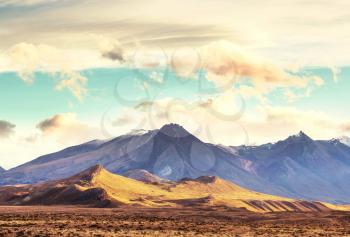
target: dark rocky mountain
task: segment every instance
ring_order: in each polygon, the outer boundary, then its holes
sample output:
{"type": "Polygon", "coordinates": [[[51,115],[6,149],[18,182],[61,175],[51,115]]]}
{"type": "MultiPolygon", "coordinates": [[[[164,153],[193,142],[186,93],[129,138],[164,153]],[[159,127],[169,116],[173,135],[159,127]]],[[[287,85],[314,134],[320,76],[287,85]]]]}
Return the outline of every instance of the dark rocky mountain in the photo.
{"type": "Polygon", "coordinates": [[[283,141],[257,146],[224,147],[202,142],[179,125],[169,124],[157,130],[127,134],[108,141],[93,141],[40,157],[32,161],[0,174],[0,185],[34,183],[65,178],[82,171],[96,164],[100,164],[110,171],[117,174],[134,176],[157,177],[167,180],[180,180],[184,178],[196,178],[202,176],[217,176],[235,183],[243,187],[257,191],[282,196],[339,203],[350,203],[350,147],[336,139],[328,141],[315,141],[302,132],[283,141]]]}

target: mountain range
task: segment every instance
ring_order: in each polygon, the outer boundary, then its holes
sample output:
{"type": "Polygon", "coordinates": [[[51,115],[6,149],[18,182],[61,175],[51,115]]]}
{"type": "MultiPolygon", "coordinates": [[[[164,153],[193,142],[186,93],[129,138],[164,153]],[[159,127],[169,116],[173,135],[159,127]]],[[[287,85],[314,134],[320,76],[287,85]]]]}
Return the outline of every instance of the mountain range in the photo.
{"type": "Polygon", "coordinates": [[[301,212],[340,210],[348,210],[343,206],[338,206],[319,202],[301,201],[264,194],[251,191],[238,186],[232,183],[213,176],[204,176],[194,179],[185,179],[175,182],[166,182],[154,184],[150,184],[110,173],[101,166],[97,165],[71,177],[62,180],[52,181],[31,185],[9,186],[0,187],[0,205],[79,205],[93,207],[121,207],[125,206],[142,207],[224,207],[236,210],[258,212],[272,212],[295,211],[301,212]]]}
{"type": "Polygon", "coordinates": [[[101,165],[111,172],[129,177],[138,179],[147,176],[149,182],[178,181],[186,178],[195,179],[201,176],[216,176],[234,183],[242,187],[259,192],[291,198],[320,201],[345,204],[350,202],[350,147],[340,139],[335,139],[327,141],[313,140],[303,132],[276,143],[271,143],[258,146],[224,146],[205,143],[177,124],[168,124],[159,129],[131,133],[106,141],[96,140],[76,146],[70,147],[61,151],[40,157],[34,160],[4,172],[0,173],[0,185],[29,184],[67,178],[97,164],[101,165]]]}

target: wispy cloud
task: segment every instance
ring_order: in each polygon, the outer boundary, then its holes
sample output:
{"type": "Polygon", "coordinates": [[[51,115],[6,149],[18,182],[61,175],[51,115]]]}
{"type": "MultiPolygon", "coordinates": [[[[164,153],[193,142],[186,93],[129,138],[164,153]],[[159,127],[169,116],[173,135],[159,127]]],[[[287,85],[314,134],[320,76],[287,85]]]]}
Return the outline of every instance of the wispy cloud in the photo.
{"type": "Polygon", "coordinates": [[[22,80],[28,83],[32,83],[35,79],[35,72],[44,72],[53,75],[58,75],[59,79],[60,79],[55,88],[58,90],[67,89],[71,91],[75,97],[81,101],[86,93],[85,85],[88,80],[78,72],[76,68],[78,68],[79,64],[83,64],[83,60],[79,62],[78,59],[78,55],[75,55],[73,61],[67,53],[50,46],[41,44],[38,45],[26,43],[19,43],[10,48],[5,54],[5,56],[8,60],[7,65],[4,67],[16,71],[22,80]]]}
{"type": "Polygon", "coordinates": [[[181,1],[165,1],[156,0],[149,2],[140,0],[126,1],[87,1],[79,0],[73,1],[55,0],[2,0],[0,6],[21,6],[27,9],[39,4],[45,4],[49,6],[20,14],[14,18],[12,14],[1,14],[2,30],[8,33],[0,43],[0,49],[4,49],[11,43],[31,40],[37,42],[58,46],[68,44],[78,47],[90,47],[92,43],[87,40],[86,34],[102,34],[119,40],[123,43],[130,42],[138,42],[155,45],[162,47],[171,47],[196,46],[223,39],[246,45],[257,50],[266,52],[271,55],[273,60],[295,61],[302,57],[305,62],[312,64],[323,63],[331,64],[346,63],[346,58],[347,40],[349,33],[343,29],[350,25],[350,19],[348,15],[349,2],[342,0],[333,1],[331,5],[322,1],[297,1],[289,0],[281,2],[273,0],[268,3],[256,1],[234,1],[224,0],[217,4],[213,1],[201,1],[197,0],[181,1]],[[290,34],[297,31],[299,34],[290,34]],[[321,46],[324,50],[318,50],[321,46]]]}
{"type": "Polygon", "coordinates": [[[286,69],[277,66],[265,59],[257,57],[246,51],[236,45],[226,41],[218,41],[202,48],[201,52],[201,57],[203,61],[203,66],[208,72],[208,79],[218,84],[237,83],[244,81],[249,81],[250,83],[241,87],[241,93],[246,96],[253,96],[262,97],[277,88],[302,88],[307,89],[311,86],[320,86],[324,84],[323,79],[317,76],[313,76],[295,75],[288,73],[286,69]]]}

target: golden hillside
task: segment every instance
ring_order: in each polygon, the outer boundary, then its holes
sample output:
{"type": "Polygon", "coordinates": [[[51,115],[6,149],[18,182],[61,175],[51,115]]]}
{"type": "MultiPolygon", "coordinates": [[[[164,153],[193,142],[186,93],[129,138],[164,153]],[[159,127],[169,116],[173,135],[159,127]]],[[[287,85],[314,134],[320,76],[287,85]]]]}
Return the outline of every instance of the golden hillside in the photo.
{"type": "Polygon", "coordinates": [[[121,176],[110,173],[101,166],[95,166],[75,176],[63,180],[34,185],[29,185],[14,187],[4,187],[0,188],[0,203],[4,204],[19,205],[84,205],[105,207],[122,206],[127,205],[149,207],[181,207],[188,206],[192,207],[219,206],[223,206],[234,208],[244,209],[255,212],[305,211],[328,211],[333,209],[342,210],[347,210],[348,208],[319,202],[299,201],[250,191],[232,183],[216,177],[202,177],[195,179],[189,179],[180,181],[176,183],[172,182],[157,184],[151,184],[145,183],[121,176]]]}
{"type": "Polygon", "coordinates": [[[177,183],[169,183],[157,185],[153,184],[148,184],[111,173],[99,166],[94,168],[94,174],[89,185],[82,186],[85,188],[95,187],[105,189],[110,198],[124,204],[138,205],[151,207],[170,206],[217,205],[222,205],[235,208],[244,208],[248,210],[256,212],[277,211],[316,211],[325,210],[338,207],[333,205],[328,207],[324,204],[317,202],[297,201],[292,199],[284,198],[255,192],[243,188],[230,182],[221,179],[217,177],[202,177],[192,180],[184,180],[177,183]]]}

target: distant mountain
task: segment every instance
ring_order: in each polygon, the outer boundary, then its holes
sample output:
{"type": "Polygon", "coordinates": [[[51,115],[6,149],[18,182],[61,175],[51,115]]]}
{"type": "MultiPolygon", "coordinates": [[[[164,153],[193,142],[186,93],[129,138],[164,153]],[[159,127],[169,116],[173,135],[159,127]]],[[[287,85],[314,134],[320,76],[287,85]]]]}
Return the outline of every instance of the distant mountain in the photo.
{"type": "Polygon", "coordinates": [[[1,173],[5,172],[5,168],[4,170],[1,166],[0,169],[0,173],[1,173]]]}
{"type": "Polygon", "coordinates": [[[266,144],[259,146],[248,146],[228,147],[204,143],[177,124],[167,124],[160,129],[127,134],[108,141],[93,141],[66,149],[52,154],[46,155],[0,174],[0,185],[17,184],[28,184],[66,178],[97,164],[102,165],[115,174],[125,175],[138,180],[162,179],[176,181],[186,178],[193,179],[202,176],[216,176],[251,190],[298,199],[317,200],[335,203],[350,203],[350,147],[335,139],[328,141],[315,141],[302,132],[279,142],[266,144]]]}
{"type": "Polygon", "coordinates": [[[196,179],[190,179],[182,180],[176,183],[150,184],[138,181],[110,173],[101,166],[95,166],[78,174],[66,179],[31,185],[17,186],[10,186],[0,187],[0,205],[81,205],[93,207],[106,207],[131,206],[151,207],[155,208],[160,207],[205,207],[224,206],[237,209],[255,212],[307,211],[319,211],[342,210],[346,207],[339,207],[325,203],[294,200],[250,191],[217,177],[200,177],[196,179]]]}
{"type": "Polygon", "coordinates": [[[329,141],[314,141],[304,133],[300,132],[299,134],[290,137],[283,141],[280,141],[274,144],[270,144],[254,147],[243,146],[238,148],[240,155],[251,162],[253,172],[276,187],[282,187],[288,190],[292,197],[304,198],[311,200],[319,200],[343,203],[350,203],[350,182],[346,181],[350,179],[350,148],[342,143],[333,140],[329,141]]]}

